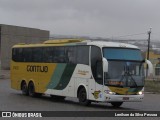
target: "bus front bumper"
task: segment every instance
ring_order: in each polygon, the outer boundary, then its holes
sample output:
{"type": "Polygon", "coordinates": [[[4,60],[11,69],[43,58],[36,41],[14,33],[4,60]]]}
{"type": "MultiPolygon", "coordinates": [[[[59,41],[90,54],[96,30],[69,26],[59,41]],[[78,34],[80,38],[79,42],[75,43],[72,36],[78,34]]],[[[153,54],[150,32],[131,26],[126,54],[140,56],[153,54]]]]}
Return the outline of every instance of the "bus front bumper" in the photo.
{"type": "Polygon", "coordinates": [[[143,100],[144,96],[144,94],[142,95],[107,95],[105,99],[106,102],[141,102],[143,100]]]}

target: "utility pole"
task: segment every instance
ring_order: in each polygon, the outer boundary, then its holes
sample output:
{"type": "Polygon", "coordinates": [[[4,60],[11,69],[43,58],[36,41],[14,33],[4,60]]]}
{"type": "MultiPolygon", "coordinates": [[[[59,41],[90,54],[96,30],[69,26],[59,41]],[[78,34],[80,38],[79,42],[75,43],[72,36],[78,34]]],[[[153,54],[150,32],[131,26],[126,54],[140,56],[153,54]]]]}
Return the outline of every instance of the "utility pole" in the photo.
{"type": "MultiPolygon", "coordinates": [[[[147,60],[149,60],[149,56],[150,48],[150,42],[151,30],[153,28],[149,28],[151,29],[148,31],[148,45],[147,56],[147,60]]],[[[146,73],[146,78],[148,75],[148,64],[147,66],[146,73]]]]}

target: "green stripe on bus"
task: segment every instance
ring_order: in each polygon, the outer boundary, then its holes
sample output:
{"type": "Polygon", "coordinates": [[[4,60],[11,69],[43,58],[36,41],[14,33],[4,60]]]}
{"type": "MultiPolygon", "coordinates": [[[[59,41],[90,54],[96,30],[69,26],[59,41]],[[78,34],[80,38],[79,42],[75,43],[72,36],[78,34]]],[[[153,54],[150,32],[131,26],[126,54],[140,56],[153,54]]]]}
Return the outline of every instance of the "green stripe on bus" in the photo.
{"type": "Polygon", "coordinates": [[[57,86],[59,83],[61,79],[63,73],[65,69],[67,64],[62,64],[64,63],[60,64],[57,64],[56,68],[51,78],[51,80],[48,85],[47,87],[48,89],[52,89],[56,87],[57,87],[57,86]]]}
{"type": "Polygon", "coordinates": [[[71,78],[76,66],[76,64],[67,64],[67,65],[64,71],[60,81],[58,85],[55,89],[60,90],[65,89],[63,88],[67,88],[66,87],[71,79],[71,78]]]}

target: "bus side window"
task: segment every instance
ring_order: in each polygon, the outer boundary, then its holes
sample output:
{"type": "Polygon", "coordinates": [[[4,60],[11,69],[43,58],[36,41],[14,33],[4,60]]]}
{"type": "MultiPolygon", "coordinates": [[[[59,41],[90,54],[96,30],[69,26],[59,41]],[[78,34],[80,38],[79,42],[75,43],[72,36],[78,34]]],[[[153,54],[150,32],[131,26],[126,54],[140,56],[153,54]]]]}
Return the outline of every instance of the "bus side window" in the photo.
{"type": "Polygon", "coordinates": [[[42,48],[32,48],[32,52],[33,54],[32,53],[33,62],[42,62],[42,48]]]}
{"type": "Polygon", "coordinates": [[[66,57],[67,63],[74,64],[76,64],[76,54],[75,47],[66,47],[66,57]]]}
{"type": "Polygon", "coordinates": [[[77,55],[77,62],[78,64],[82,64],[89,65],[89,46],[78,46],[76,47],[77,55]]]}
{"type": "Polygon", "coordinates": [[[44,47],[43,50],[43,62],[46,63],[50,63],[54,62],[54,48],[52,47],[44,47]]]}
{"type": "Polygon", "coordinates": [[[21,48],[13,48],[12,53],[12,59],[16,62],[23,62],[23,49],[21,48]]]}
{"type": "Polygon", "coordinates": [[[65,63],[65,59],[63,58],[65,58],[65,54],[64,47],[55,47],[54,49],[54,53],[55,53],[53,58],[55,59],[53,61],[56,63],[65,63]]]}
{"type": "Polygon", "coordinates": [[[97,83],[102,84],[103,84],[103,76],[102,78],[103,74],[102,61],[101,49],[100,48],[95,46],[91,46],[91,67],[93,76],[97,83]]]}
{"type": "Polygon", "coordinates": [[[12,59],[13,61],[17,61],[17,50],[18,49],[14,48],[12,50],[12,59]]]}
{"type": "Polygon", "coordinates": [[[27,48],[23,48],[23,62],[31,62],[32,60],[32,49],[30,48],[31,49],[27,48]]]}

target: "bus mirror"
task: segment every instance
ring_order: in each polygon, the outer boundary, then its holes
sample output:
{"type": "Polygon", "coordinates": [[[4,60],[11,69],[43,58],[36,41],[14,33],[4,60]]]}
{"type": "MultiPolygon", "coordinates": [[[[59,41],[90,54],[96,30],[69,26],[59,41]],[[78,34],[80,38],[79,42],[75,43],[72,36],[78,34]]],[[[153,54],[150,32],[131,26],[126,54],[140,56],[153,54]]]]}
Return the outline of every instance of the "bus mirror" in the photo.
{"type": "Polygon", "coordinates": [[[105,59],[107,58],[103,58],[103,72],[108,72],[108,61],[105,59]]]}
{"type": "Polygon", "coordinates": [[[146,76],[150,75],[148,76],[153,75],[153,65],[150,61],[146,59],[145,61],[148,66],[148,75],[146,76]]]}

